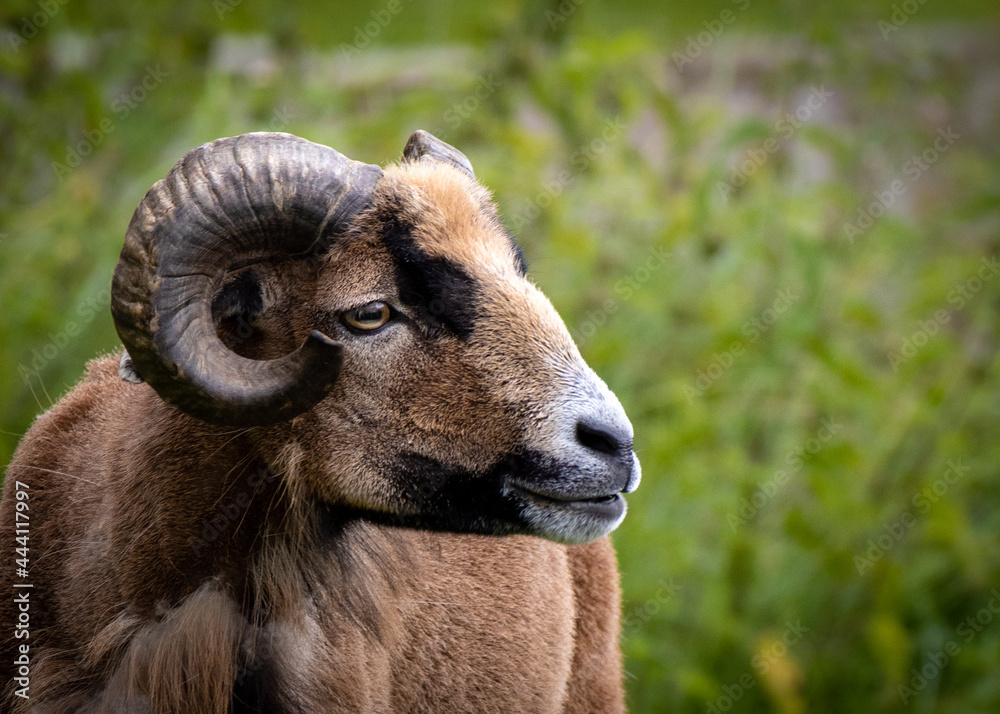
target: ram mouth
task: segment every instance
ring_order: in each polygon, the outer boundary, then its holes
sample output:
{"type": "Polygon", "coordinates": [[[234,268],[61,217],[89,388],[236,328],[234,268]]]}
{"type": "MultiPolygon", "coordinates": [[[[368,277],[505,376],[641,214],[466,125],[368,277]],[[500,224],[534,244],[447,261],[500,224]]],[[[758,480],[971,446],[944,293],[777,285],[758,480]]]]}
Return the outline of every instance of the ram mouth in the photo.
{"type": "Polygon", "coordinates": [[[580,496],[541,491],[536,488],[532,488],[519,483],[509,483],[511,489],[517,492],[521,497],[539,505],[585,511],[595,515],[610,518],[617,518],[624,507],[624,496],[619,492],[604,495],[592,496],[580,496]]]}

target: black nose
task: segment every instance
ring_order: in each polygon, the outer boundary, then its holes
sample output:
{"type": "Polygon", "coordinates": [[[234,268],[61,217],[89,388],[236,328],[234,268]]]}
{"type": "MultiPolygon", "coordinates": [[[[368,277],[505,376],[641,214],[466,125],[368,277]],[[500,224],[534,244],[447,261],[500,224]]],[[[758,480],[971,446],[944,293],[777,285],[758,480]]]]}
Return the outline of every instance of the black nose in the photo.
{"type": "Polygon", "coordinates": [[[578,442],[587,449],[603,454],[620,458],[630,454],[632,447],[630,435],[620,429],[584,420],[579,420],[576,427],[576,437],[578,442]]]}

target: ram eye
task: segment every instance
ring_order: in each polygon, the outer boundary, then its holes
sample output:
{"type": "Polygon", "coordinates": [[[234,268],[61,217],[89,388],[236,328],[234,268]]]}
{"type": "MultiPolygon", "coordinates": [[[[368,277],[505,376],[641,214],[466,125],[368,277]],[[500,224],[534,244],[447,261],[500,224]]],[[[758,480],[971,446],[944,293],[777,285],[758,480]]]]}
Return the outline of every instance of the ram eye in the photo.
{"type": "Polygon", "coordinates": [[[369,332],[378,329],[387,323],[391,317],[391,309],[386,303],[379,301],[373,301],[363,306],[349,310],[343,314],[343,320],[348,327],[357,331],[369,332]]]}

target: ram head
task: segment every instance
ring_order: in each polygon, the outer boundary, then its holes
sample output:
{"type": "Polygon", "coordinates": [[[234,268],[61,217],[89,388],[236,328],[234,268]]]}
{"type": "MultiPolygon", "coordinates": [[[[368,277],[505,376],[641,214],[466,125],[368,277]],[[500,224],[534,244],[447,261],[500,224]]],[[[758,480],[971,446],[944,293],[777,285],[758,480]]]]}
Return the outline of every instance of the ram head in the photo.
{"type": "Polygon", "coordinates": [[[116,327],[127,349],[122,377],[149,384],[167,404],[217,428],[246,429],[267,460],[287,472],[294,494],[332,510],[390,524],[465,533],[535,535],[566,543],[584,543],[611,532],[625,515],[624,494],[638,485],[640,469],[632,448],[632,428],[617,398],[585,362],[553,306],[527,276],[524,258],[464,155],[424,131],[412,135],[400,163],[384,169],[350,160],[332,149],[287,134],[257,133],[213,141],[190,152],[148,192],[134,214],[114,277],[112,309],[116,327]]]}

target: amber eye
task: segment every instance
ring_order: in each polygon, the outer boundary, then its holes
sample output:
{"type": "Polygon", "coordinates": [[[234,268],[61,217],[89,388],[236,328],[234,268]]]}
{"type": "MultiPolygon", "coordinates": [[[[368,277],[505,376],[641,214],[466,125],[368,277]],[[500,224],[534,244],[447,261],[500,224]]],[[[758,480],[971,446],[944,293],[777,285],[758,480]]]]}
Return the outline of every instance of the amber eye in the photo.
{"type": "Polygon", "coordinates": [[[387,323],[391,316],[391,311],[388,305],[380,301],[373,301],[363,306],[352,309],[344,313],[343,318],[348,327],[361,331],[370,331],[378,329],[387,323]]]}

